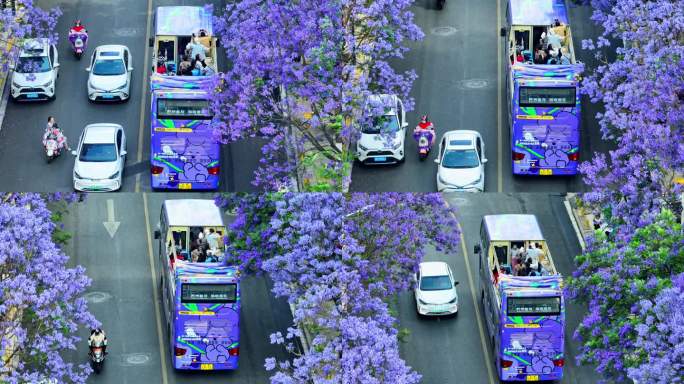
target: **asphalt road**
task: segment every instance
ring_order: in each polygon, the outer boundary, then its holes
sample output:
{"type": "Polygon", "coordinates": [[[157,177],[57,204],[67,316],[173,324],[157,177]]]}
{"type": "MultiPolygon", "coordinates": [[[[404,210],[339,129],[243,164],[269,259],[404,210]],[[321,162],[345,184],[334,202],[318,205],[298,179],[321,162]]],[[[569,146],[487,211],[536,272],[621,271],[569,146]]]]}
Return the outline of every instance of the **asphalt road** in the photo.
{"type": "MultiPolygon", "coordinates": [[[[416,22],[425,33],[424,41],[409,44],[411,50],[404,59],[393,61],[393,67],[399,72],[414,69],[419,77],[415,82],[411,94],[416,101],[416,109],[408,114],[409,128],[415,127],[421,114],[428,114],[435,125],[439,137],[448,130],[467,129],[479,131],[485,143],[485,153],[488,160],[485,171],[485,192],[575,192],[587,190],[580,176],[534,178],[513,176],[511,170],[510,134],[506,116],[506,106],[504,61],[498,62],[503,43],[497,22],[497,4],[500,4],[501,19],[504,23],[506,0],[449,0],[442,11],[434,9],[434,0],[416,0],[413,10],[416,22]],[[500,97],[500,127],[498,118],[497,97],[500,97]]],[[[404,164],[385,166],[362,166],[356,163],[353,168],[351,190],[372,192],[391,191],[427,192],[436,190],[436,166],[433,162],[436,151],[425,161],[418,161],[416,144],[409,135],[406,142],[406,160],[404,164]]],[[[606,152],[607,144],[602,141],[594,116],[599,109],[584,96],[581,135],[580,161],[589,160],[595,151],[606,152]]],[[[587,63],[593,63],[591,54],[581,50],[581,40],[596,37],[599,30],[590,19],[591,12],[588,7],[568,6],[575,48],[579,59],[587,63]]]]}
{"type": "MultiPolygon", "coordinates": [[[[427,261],[447,261],[460,284],[458,288],[460,308],[457,317],[417,319],[413,294],[408,292],[400,296],[394,304],[399,315],[400,327],[407,328],[410,332],[407,342],[401,344],[402,354],[407,363],[423,376],[423,383],[429,384],[468,383],[478,383],[487,384],[498,383],[492,363],[492,353],[490,343],[480,333],[475,307],[476,303],[481,317],[483,308],[473,300],[472,292],[477,291],[478,277],[477,272],[478,260],[472,248],[478,242],[480,221],[484,214],[515,213],[531,213],[537,216],[554,258],[554,263],[563,275],[570,275],[573,269],[573,257],[581,251],[577,239],[563,204],[563,197],[558,194],[447,194],[446,199],[449,204],[458,209],[458,216],[463,232],[466,253],[465,258],[462,251],[448,255],[432,252],[427,255],[427,261]],[[466,256],[472,274],[472,287],[466,267],[466,256]]],[[[583,309],[571,301],[566,308],[566,367],[562,383],[573,384],[596,383],[599,378],[591,367],[577,367],[574,358],[577,354],[578,343],[572,340],[572,333],[579,322],[583,309]]],[[[482,329],[486,333],[485,323],[482,329]]]]}
{"type": "MultiPolygon", "coordinates": [[[[108,354],[102,374],[91,376],[89,383],[182,383],[233,382],[259,384],[267,382],[269,375],[263,367],[265,358],[271,356],[283,357],[283,349],[270,345],[269,334],[278,330],[284,331],[292,320],[287,302],[274,299],[270,291],[270,285],[265,278],[247,277],[242,280],[242,293],[240,367],[237,371],[197,373],[176,372],[171,368],[165,339],[160,343],[157,330],[152,278],[148,251],[147,232],[155,229],[163,200],[169,198],[212,198],[209,194],[141,194],[123,193],[114,195],[90,195],[86,201],[73,207],[65,221],[65,229],[72,232],[73,238],[65,251],[71,256],[71,263],[84,266],[93,281],[86,295],[91,312],[102,322],[109,339],[108,354]],[[108,220],[108,202],[113,201],[115,220],[121,224],[112,238],[105,229],[103,222],[108,220]],[[147,199],[149,223],[146,218],[143,199],[147,199]],[[162,358],[167,371],[162,372],[162,358]]],[[[76,352],[66,354],[68,359],[76,363],[87,362],[87,347],[84,340],[76,352]]],[[[156,264],[157,246],[152,238],[153,259],[156,264]]],[[[87,340],[88,330],[79,330],[80,334],[87,340]]]]}
{"type": "MultiPolygon", "coordinates": [[[[150,191],[149,154],[149,93],[142,94],[143,82],[148,82],[150,68],[144,68],[145,50],[149,49],[146,41],[148,0],[87,0],[38,0],[37,4],[44,8],[60,7],[64,13],[57,25],[60,36],[58,47],[60,65],[60,76],[57,82],[57,96],[55,101],[19,104],[9,102],[0,132],[0,189],[7,191],[72,191],[73,157],[66,153],[51,164],[46,164],[41,143],[42,134],[48,115],[54,115],[67,136],[72,147],[76,146],[78,138],[85,125],[98,122],[119,123],[125,128],[128,155],[122,191],[150,191]],[[128,46],[132,53],[134,69],[131,87],[131,97],[128,102],[115,104],[90,103],[87,98],[86,87],[88,73],[84,70],[95,47],[104,44],[122,44],[128,46]],[[89,32],[88,50],[80,62],[74,57],[65,35],[74,19],[81,19],[89,32]]],[[[222,178],[220,188],[225,191],[254,191],[251,181],[260,157],[259,140],[250,140],[237,144],[225,145],[222,154],[222,178]]],[[[219,7],[221,0],[149,0],[153,11],[159,5],[200,5],[212,3],[219,7]]],[[[150,31],[153,35],[153,26],[149,25],[150,31]]]]}

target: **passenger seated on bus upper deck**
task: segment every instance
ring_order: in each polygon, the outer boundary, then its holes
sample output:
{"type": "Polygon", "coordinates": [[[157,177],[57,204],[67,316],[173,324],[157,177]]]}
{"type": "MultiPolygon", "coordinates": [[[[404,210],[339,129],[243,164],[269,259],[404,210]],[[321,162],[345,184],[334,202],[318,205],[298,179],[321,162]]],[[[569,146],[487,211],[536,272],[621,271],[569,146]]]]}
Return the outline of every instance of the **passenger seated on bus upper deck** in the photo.
{"type": "Polygon", "coordinates": [[[539,46],[535,47],[534,62],[536,64],[546,64],[547,60],[547,55],[545,51],[543,50],[541,45],[537,45],[539,46]]]}
{"type": "Polygon", "coordinates": [[[191,74],[191,66],[192,64],[189,58],[190,57],[186,55],[182,55],[182,60],[179,65],[180,75],[185,76],[190,76],[191,74]]]}

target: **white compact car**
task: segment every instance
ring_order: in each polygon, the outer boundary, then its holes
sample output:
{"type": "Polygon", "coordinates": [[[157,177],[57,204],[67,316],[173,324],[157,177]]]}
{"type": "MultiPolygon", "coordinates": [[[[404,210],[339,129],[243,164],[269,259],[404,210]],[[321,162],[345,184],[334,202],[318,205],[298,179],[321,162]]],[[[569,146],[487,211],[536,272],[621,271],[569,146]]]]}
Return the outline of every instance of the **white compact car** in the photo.
{"type": "Polygon", "coordinates": [[[456,314],[458,311],[458,296],[456,287],[459,283],[454,278],[451,270],[447,263],[443,262],[422,262],[419,266],[419,270],[415,277],[416,281],[415,296],[417,313],[422,316],[435,316],[456,314]]]}
{"type": "Polygon", "coordinates": [[[81,191],[117,191],[121,186],[126,157],[126,139],[122,125],[100,123],[87,125],[84,129],[79,140],[78,149],[71,152],[76,157],[73,174],[74,189],[81,191]]]}
{"type": "Polygon", "coordinates": [[[86,70],[90,73],[87,85],[88,97],[91,101],[117,101],[128,100],[130,96],[131,75],[133,70],[131,53],[127,47],[122,45],[105,45],[96,47],[92,55],[90,65],[86,70]]]}
{"type": "Polygon", "coordinates": [[[362,127],[361,136],[357,143],[357,158],[361,163],[368,164],[387,164],[403,162],[405,158],[405,151],[404,149],[407,124],[403,104],[399,98],[395,95],[384,95],[372,95],[369,100],[372,104],[385,105],[385,113],[381,115],[373,117],[371,126],[362,127]]]}
{"type": "Polygon", "coordinates": [[[478,132],[469,130],[446,131],[439,144],[438,158],[434,162],[438,164],[437,177],[437,188],[439,192],[447,191],[480,192],[484,191],[485,167],[487,160],[484,155],[485,147],[481,136],[478,132]]]}
{"type": "Polygon", "coordinates": [[[48,39],[32,39],[26,41],[20,52],[17,62],[12,67],[14,71],[11,78],[11,96],[13,100],[37,100],[54,99],[56,90],[56,82],[60,65],[58,57],[58,52],[55,45],[49,43],[48,39]]]}

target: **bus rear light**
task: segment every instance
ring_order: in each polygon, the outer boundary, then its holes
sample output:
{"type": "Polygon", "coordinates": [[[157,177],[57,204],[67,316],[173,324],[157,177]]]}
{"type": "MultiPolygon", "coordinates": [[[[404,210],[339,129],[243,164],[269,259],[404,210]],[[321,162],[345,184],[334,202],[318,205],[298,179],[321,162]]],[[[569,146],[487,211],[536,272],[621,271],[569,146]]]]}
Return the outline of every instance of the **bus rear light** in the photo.
{"type": "Polygon", "coordinates": [[[218,175],[220,171],[220,167],[218,166],[214,166],[216,167],[212,167],[208,168],[208,173],[211,175],[218,175]]]}
{"type": "Polygon", "coordinates": [[[508,360],[501,360],[501,364],[502,368],[510,368],[512,366],[513,362],[508,360]]]}
{"type": "Polygon", "coordinates": [[[557,359],[553,360],[554,366],[559,367],[563,367],[564,365],[564,358],[559,358],[561,359],[557,359]]]}
{"type": "Polygon", "coordinates": [[[185,355],[187,350],[185,348],[175,347],[175,356],[181,356],[185,355]]]}
{"type": "Polygon", "coordinates": [[[235,347],[230,349],[229,350],[229,356],[239,356],[239,347],[235,347]]]}
{"type": "Polygon", "coordinates": [[[163,171],[163,167],[152,165],[151,168],[151,173],[154,175],[161,174],[163,171]]]}
{"type": "Polygon", "coordinates": [[[521,153],[513,151],[512,154],[512,160],[516,161],[520,161],[524,159],[525,155],[524,153],[521,153]]]}
{"type": "Polygon", "coordinates": [[[575,153],[568,154],[568,157],[569,161],[578,161],[579,159],[579,152],[573,152],[575,153]]]}

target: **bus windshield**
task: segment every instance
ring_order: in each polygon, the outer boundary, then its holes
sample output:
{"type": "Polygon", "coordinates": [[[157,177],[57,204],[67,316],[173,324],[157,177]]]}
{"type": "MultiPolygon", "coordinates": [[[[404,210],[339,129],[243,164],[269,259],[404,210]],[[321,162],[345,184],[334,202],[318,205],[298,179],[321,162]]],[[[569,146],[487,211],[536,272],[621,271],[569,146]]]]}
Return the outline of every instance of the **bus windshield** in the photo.
{"type": "Polygon", "coordinates": [[[161,98],[157,100],[157,118],[162,119],[182,119],[205,120],[210,120],[212,117],[209,106],[209,100],[205,99],[179,99],[161,98]]]}
{"type": "Polygon", "coordinates": [[[561,301],[559,296],[553,296],[549,297],[508,297],[507,302],[507,314],[510,316],[543,316],[545,315],[556,316],[560,314],[560,306],[561,301]]]}
{"type": "Polygon", "coordinates": [[[237,284],[233,283],[227,284],[209,284],[186,283],[182,284],[181,297],[181,303],[232,303],[237,301],[237,284]]]}
{"type": "Polygon", "coordinates": [[[520,87],[519,98],[519,105],[522,106],[538,107],[557,106],[566,106],[571,107],[576,105],[576,87],[532,87],[524,86],[520,87]]]}

